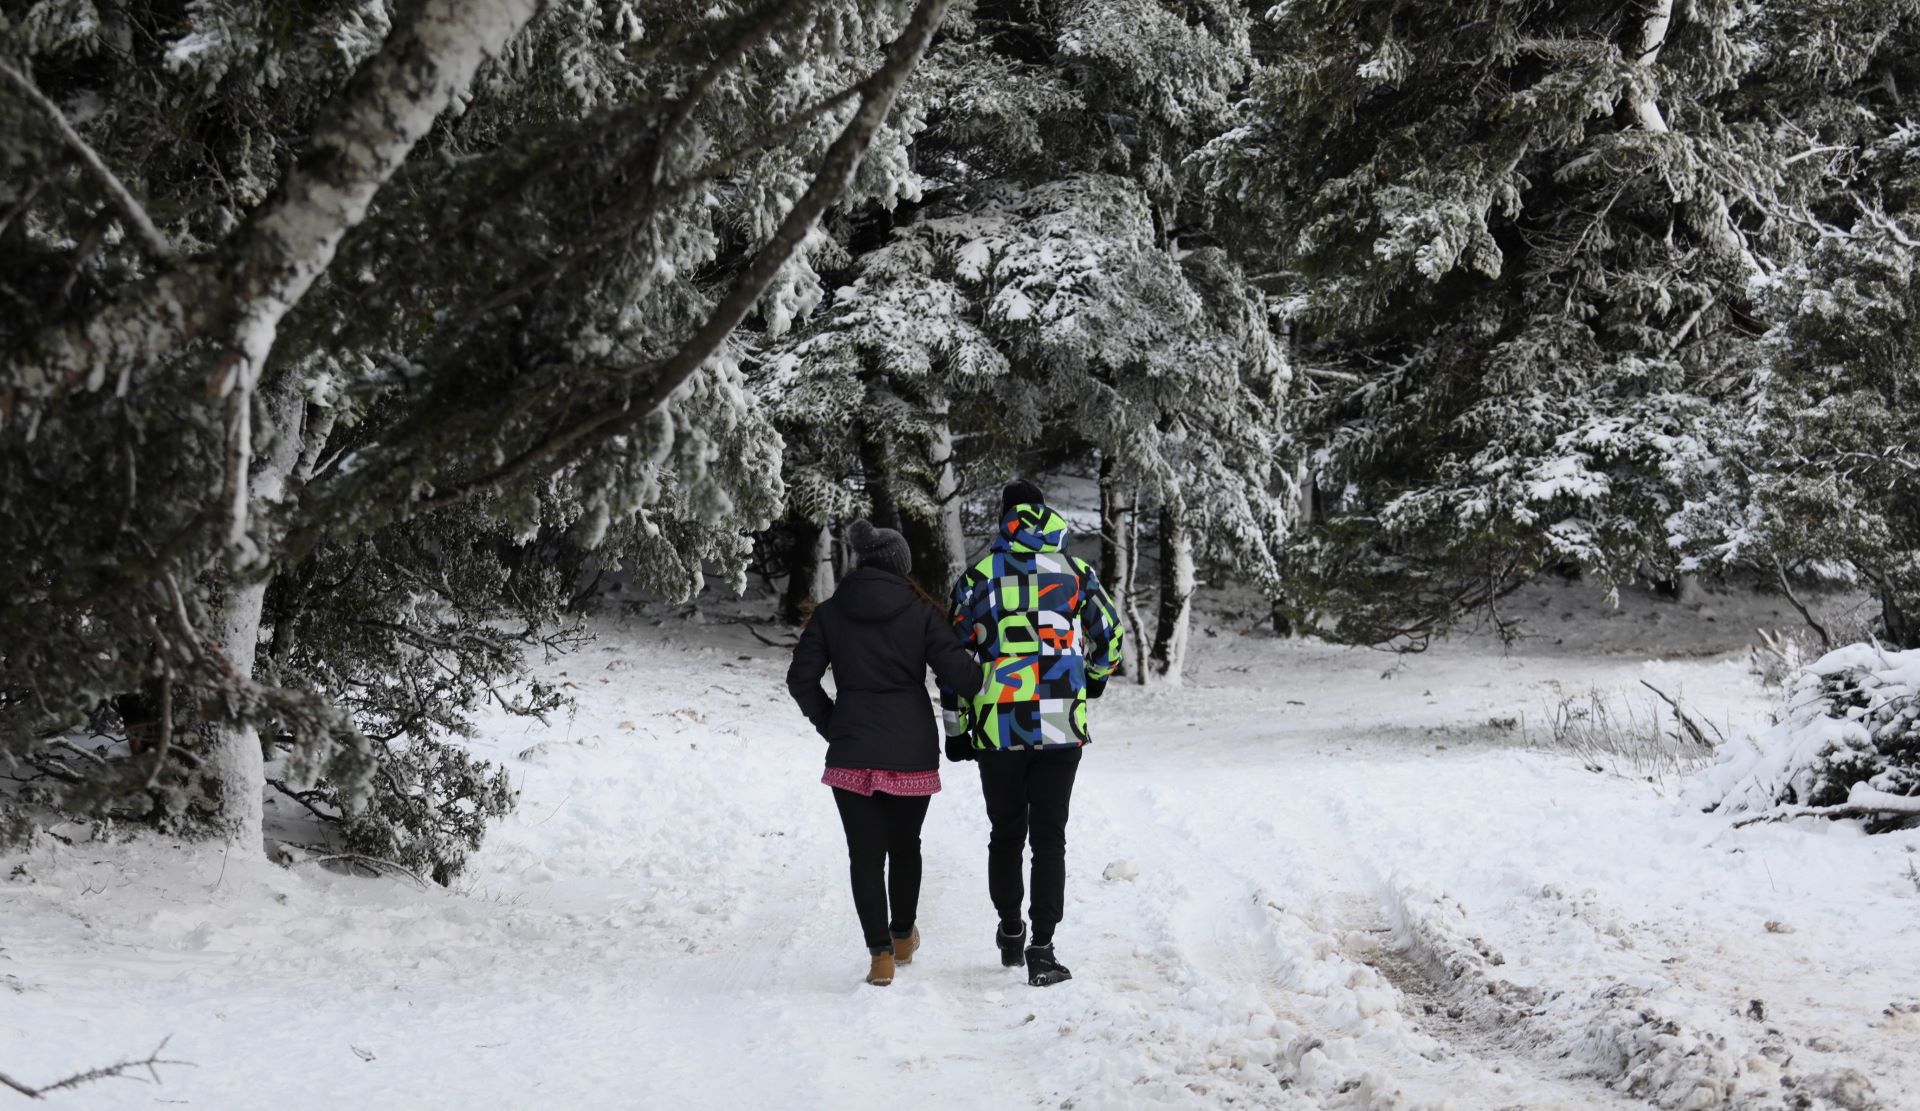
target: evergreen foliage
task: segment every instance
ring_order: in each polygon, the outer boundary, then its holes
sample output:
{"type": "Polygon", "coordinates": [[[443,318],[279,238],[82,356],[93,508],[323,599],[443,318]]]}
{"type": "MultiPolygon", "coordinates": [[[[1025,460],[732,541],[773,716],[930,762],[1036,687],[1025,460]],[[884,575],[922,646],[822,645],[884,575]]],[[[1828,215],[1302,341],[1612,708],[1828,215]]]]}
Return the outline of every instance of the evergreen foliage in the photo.
{"type": "Polygon", "coordinates": [[[0,748],[65,807],[257,835],[258,792],[270,774],[360,845],[448,878],[511,796],[501,775],[448,746],[484,698],[526,714],[557,709],[555,693],[525,686],[523,652],[567,638],[563,611],[584,574],[617,567],[660,596],[691,597],[711,573],[741,583],[751,539],[781,508],[780,442],[738,365],[756,328],[778,329],[817,296],[808,226],[835,198],[887,204],[917,188],[903,152],[919,117],[912,99],[887,112],[942,16],[944,0],[634,7],[623,0],[557,5],[501,0],[431,3],[113,5],[41,0],[0,17],[5,141],[0,141],[0,344],[0,502],[11,527],[0,531],[0,748]],[[92,725],[129,743],[78,757],[61,745],[92,725]]]}
{"type": "Polygon", "coordinates": [[[1920,365],[1920,140],[1909,92],[1920,79],[1920,4],[1862,5],[1842,13],[1773,12],[1768,23],[1781,37],[1769,56],[1761,92],[1777,109],[1778,147],[1792,148],[1811,179],[1798,208],[1788,215],[1804,243],[1763,284],[1761,302],[1769,327],[1736,423],[1712,451],[1718,464],[1694,487],[1673,531],[1697,567],[1756,567],[1866,586],[1881,601],[1880,637],[1898,648],[1920,646],[1920,503],[1913,464],[1915,367],[1920,365]]]}
{"type": "MultiPolygon", "coordinates": [[[[958,9],[917,81],[928,108],[911,153],[924,183],[921,202],[841,225],[848,258],[844,283],[766,362],[760,381],[779,406],[798,509],[819,523],[856,510],[908,529],[957,528],[940,467],[948,462],[986,487],[1020,471],[1098,455],[1108,481],[1140,491],[1133,505],[1189,505],[1215,555],[1240,563],[1270,585],[1292,491],[1279,449],[1289,375],[1262,296],[1201,224],[1185,161],[1225,118],[1234,92],[1252,68],[1246,12],[1231,4],[1204,4],[1180,14],[1159,5],[1094,1],[1020,6],[980,3],[958,9]]],[[[947,552],[922,551],[916,563],[957,563],[947,552]]]]}
{"type": "Polygon", "coordinates": [[[1762,327],[1751,286],[1794,249],[1793,227],[1776,214],[1793,206],[1812,170],[1785,157],[1798,152],[1761,123],[1769,111],[1750,86],[1765,60],[1749,5],[1632,2],[1598,4],[1366,3],[1286,4],[1273,9],[1269,33],[1284,55],[1256,76],[1239,124],[1202,153],[1217,203],[1274,251],[1289,324],[1312,386],[1301,418],[1318,519],[1288,554],[1286,602],[1298,614],[1324,610],[1344,639],[1417,646],[1465,613],[1495,612],[1501,596],[1547,566],[1575,565],[1611,582],[1676,573],[1667,524],[1684,480],[1711,467],[1760,356],[1753,339],[1762,327]]]}
{"type": "Polygon", "coordinates": [[[1132,592],[1142,532],[1161,549],[1157,636],[1125,597],[1134,642],[1175,677],[1197,576],[1218,567],[1269,592],[1286,627],[1413,649],[1473,614],[1506,628],[1499,599],[1541,571],[1582,571],[1604,584],[1732,570],[1863,583],[1880,596],[1885,640],[1920,646],[1920,506],[1913,397],[1920,346],[1919,0],[1783,5],[1731,0],[1322,0],[1249,8],[1227,0],[729,0],[636,7],[630,0],[352,0],[335,4],[23,0],[0,17],[0,750],[27,803],[225,834],[254,834],[267,781],[359,851],[450,880],[512,791],[457,744],[484,705],[538,717],[565,710],[561,693],[528,683],[525,659],[580,637],[582,593],[610,572],[675,601],[762,571],[788,574],[787,618],[828,585],[832,525],[862,514],[907,533],[921,578],[939,590],[966,560],[961,506],[1014,475],[1072,467],[1101,481],[1103,577],[1132,592]]]}
{"type": "Polygon", "coordinates": [[[1752,737],[1739,737],[1721,752],[1719,761],[1696,792],[1708,810],[1794,814],[1805,808],[1833,810],[1868,819],[1879,829],[1908,828],[1920,821],[1920,698],[1920,657],[1913,651],[1890,651],[1854,643],[1814,661],[1790,686],[1776,724],[1752,737]]]}

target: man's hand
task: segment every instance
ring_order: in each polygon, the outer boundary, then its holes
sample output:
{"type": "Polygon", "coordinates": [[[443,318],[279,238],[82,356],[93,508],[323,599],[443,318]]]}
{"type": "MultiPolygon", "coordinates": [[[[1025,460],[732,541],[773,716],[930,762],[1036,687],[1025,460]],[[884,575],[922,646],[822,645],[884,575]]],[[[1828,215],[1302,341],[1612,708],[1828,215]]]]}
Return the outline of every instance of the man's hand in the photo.
{"type": "Polygon", "coordinates": [[[976,754],[972,746],[970,737],[964,734],[947,737],[945,743],[945,752],[948,759],[953,762],[961,762],[973,760],[976,754]]]}
{"type": "Polygon", "coordinates": [[[1089,700],[1101,698],[1108,683],[1108,678],[1099,678],[1087,677],[1086,682],[1086,694],[1089,700]]]}

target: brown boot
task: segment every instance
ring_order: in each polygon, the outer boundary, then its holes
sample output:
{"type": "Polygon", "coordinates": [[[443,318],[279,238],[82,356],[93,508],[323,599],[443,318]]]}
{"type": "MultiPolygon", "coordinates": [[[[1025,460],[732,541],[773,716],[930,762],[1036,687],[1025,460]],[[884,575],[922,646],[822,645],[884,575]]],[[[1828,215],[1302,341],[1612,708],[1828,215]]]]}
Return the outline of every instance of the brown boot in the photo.
{"type": "Polygon", "coordinates": [[[895,969],[895,955],[891,952],[884,950],[872,955],[870,970],[865,981],[871,986],[889,986],[893,981],[895,969]]]}
{"type": "Polygon", "coordinates": [[[916,951],[920,944],[920,935],[916,925],[908,936],[904,938],[898,937],[893,938],[892,942],[896,964],[907,964],[911,962],[916,951]]]}

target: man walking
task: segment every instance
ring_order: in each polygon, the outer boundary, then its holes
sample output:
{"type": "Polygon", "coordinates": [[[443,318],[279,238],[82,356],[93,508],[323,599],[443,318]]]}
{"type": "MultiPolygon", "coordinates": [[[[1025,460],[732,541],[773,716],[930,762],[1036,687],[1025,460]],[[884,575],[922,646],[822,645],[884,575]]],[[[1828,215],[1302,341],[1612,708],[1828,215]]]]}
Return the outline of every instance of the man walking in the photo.
{"type": "Polygon", "coordinates": [[[991,830],[988,867],[990,895],[1000,918],[996,939],[1005,967],[1027,966],[1030,985],[1047,986],[1072,976],[1054,953],[1054,931],[1063,914],[1065,825],[1082,746],[1089,742],[1087,699],[1098,698],[1122,659],[1123,630],[1117,609],[1088,563],[1065,553],[1068,525],[1033,484],[1018,479],[1004,489],[999,531],[990,553],[971,568],[953,588],[950,613],[960,638],[982,662],[985,681],[978,695],[962,700],[942,685],[950,760],[977,759],[991,830]],[[1022,917],[1022,856],[1031,842],[1031,944],[1022,917]]]}

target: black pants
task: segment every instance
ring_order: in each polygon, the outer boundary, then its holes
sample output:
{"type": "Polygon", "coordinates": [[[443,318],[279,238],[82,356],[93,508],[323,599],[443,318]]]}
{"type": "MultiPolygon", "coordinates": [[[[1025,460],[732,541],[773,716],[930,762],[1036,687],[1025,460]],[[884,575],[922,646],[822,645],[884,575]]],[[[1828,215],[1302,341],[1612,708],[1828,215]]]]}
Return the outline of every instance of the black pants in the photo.
{"type": "Polygon", "coordinates": [[[1073,748],[980,752],[977,759],[988,818],[991,824],[988,867],[990,896],[1003,924],[1021,922],[1023,849],[1029,840],[1033,849],[1030,917],[1034,944],[1048,944],[1063,913],[1065,876],[1064,853],[1070,798],[1082,750],[1073,748]]]}
{"type": "Polygon", "coordinates": [[[869,952],[876,953],[891,947],[892,936],[907,937],[914,926],[922,876],[920,833],[932,797],[928,796],[907,797],[878,793],[868,796],[836,788],[832,789],[848,842],[851,881],[855,906],[869,952]]]}

